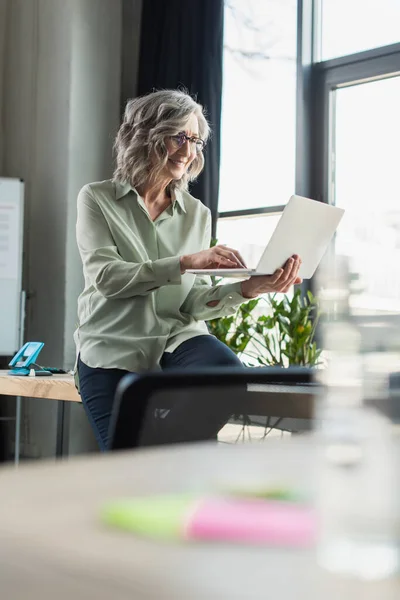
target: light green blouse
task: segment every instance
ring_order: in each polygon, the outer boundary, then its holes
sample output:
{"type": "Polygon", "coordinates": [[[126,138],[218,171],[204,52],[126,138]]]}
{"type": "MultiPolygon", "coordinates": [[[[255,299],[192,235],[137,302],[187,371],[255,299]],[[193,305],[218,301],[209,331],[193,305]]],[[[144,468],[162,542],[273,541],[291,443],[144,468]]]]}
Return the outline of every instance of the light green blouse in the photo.
{"type": "Polygon", "coordinates": [[[85,285],[78,301],[79,324],[74,337],[82,361],[91,367],[118,368],[136,372],[158,368],[161,357],[165,351],[170,352],[187,339],[208,333],[204,320],[231,314],[245,299],[240,293],[240,282],[213,287],[209,277],[180,272],[179,256],[195,253],[210,246],[211,230],[211,217],[209,209],[187,192],[176,192],[173,202],[153,223],[141,197],[129,184],[121,184],[108,180],[87,185],[80,191],[78,198],[77,241],[82,260],[85,285]],[[216,307],[206,306],[211,300],[220,300],[216,307]]]}

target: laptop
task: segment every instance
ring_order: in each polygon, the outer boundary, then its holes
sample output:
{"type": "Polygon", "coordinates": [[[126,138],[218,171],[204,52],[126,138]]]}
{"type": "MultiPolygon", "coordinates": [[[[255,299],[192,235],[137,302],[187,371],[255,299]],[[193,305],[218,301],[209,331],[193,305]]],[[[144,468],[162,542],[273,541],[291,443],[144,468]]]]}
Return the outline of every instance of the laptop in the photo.
{"type": "Polygon", "coordinates": [[[343,209],[301,196],[293,195],[289,200],[265,249],[255,269],[239,268],[205,269],[188,269],[187,273],[210,275],[221,277],[232,277],[262,275],[271,275],[287,261],[292,255],[298,254],[302,260],[298,275],[304,279],[310,279],[315,272],[344,214],[343,209]]]}

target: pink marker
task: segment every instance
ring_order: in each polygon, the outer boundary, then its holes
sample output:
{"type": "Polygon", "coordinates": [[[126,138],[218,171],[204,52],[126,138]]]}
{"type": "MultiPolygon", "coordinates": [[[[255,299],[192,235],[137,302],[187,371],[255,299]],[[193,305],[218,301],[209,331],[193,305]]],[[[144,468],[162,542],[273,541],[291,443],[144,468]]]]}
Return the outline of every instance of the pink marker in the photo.
{"type": "Polygon", "coordinates": [[[234,542],[264,543],[282,546],[307,546],[314,540],[315,520],[314,515],[311,509],[302,505],[260,500],[246,500],[227,498],[214,498],[201,501],[189,519],[186,526],[186,537],[190,539],[219,540],[234,542]]]}

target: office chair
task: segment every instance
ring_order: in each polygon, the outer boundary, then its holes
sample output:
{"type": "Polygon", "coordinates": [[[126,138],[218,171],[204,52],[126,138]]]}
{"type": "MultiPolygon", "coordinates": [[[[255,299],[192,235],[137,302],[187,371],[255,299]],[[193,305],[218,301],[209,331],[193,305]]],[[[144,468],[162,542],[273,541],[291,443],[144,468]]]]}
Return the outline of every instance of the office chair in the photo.
{"type": "Polygon", "coordinates": [[[320,386],[314,383],[314,370],[306,368],[211,368],[192,371],[171,370],[140,375],[130,374],[122,379],[117,389],[110,425],[109,450],[116,450],[169,443],[178,443],[216,439],[218,431],[227,423],[232,415],[267,415],[312,419],[316,392],[320,392],[320,386]]]}

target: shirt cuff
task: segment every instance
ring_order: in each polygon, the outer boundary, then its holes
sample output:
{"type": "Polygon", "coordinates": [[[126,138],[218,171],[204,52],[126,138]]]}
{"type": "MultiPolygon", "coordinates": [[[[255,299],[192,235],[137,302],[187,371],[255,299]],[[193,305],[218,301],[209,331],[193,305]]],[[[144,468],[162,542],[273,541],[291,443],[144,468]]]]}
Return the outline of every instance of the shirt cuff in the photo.
{"type": "Polygon", "coordinates": [[[159,287],[170,284],[181,284],[181,274],[180,257],[167,257],[169,258],[160,259],[153,261],[152,265],[154,274],[155,282],[156,286],[159,287]]]}
{"type": "Polygon", "coordinates": [[[221,290],[220,295],[220,300],[224,307],[234,307],[239,305],[251,299],[243,297],[241,290],[241,282],[242,281],[228,284],[224,284],[217,287],[221,290]]]}

